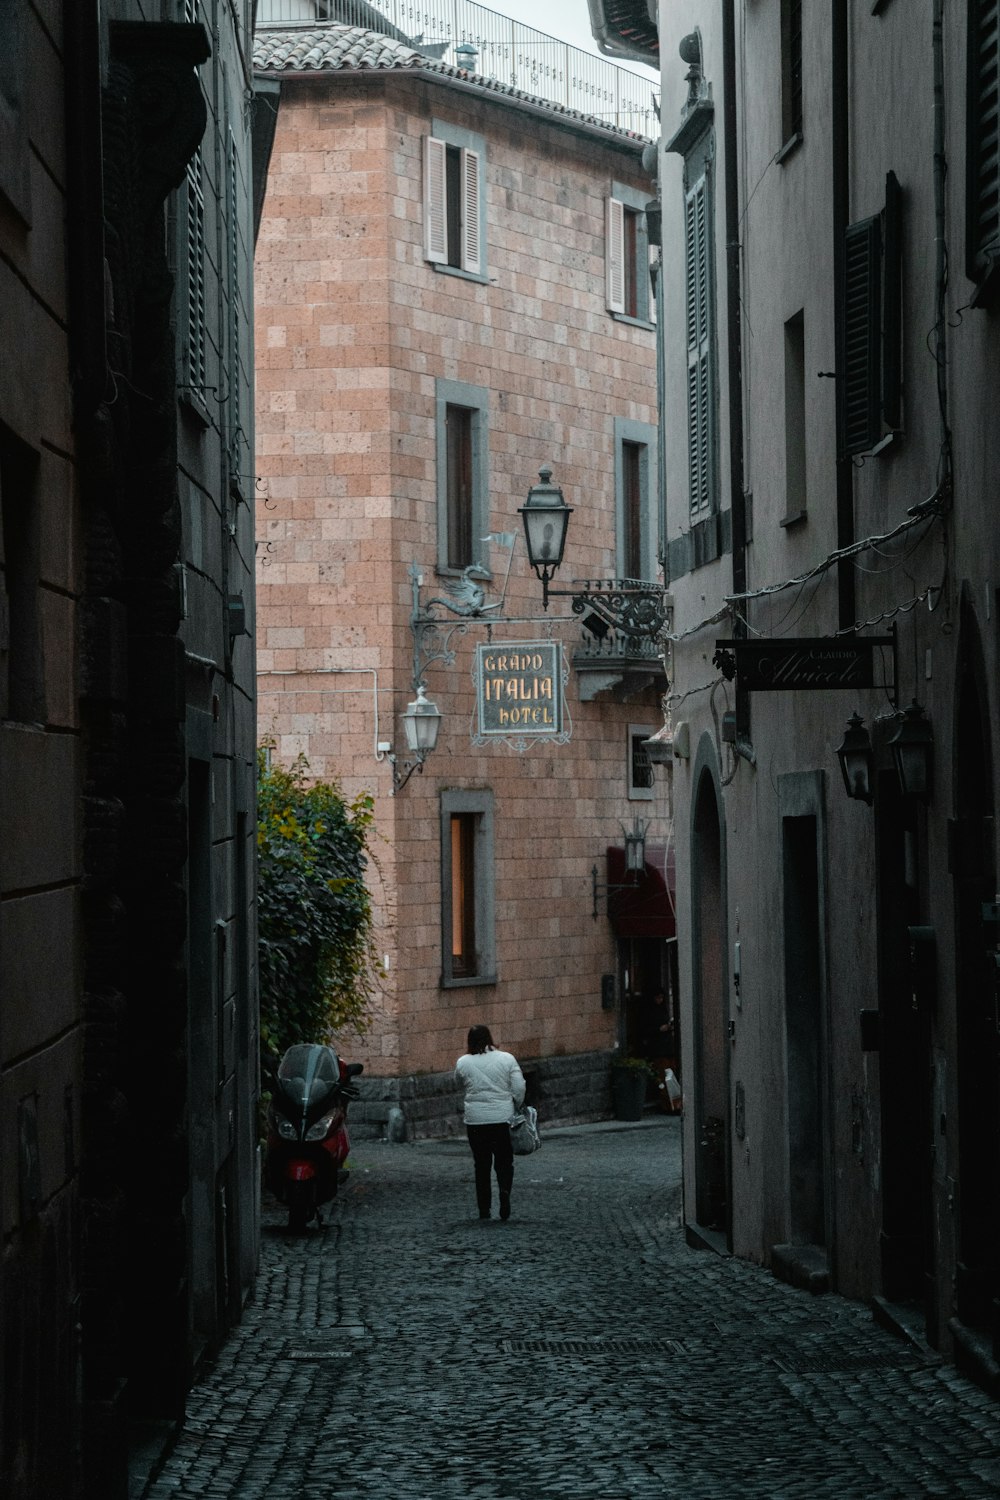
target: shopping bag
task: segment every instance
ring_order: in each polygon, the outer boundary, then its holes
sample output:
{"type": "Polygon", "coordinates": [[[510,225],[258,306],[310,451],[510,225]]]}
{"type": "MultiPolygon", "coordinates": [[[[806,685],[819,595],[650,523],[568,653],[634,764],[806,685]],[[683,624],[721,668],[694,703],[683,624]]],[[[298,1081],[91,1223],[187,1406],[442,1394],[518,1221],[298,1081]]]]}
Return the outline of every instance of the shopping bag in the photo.
{"type": "Polygon", "coordinates": [[[520,1155],[530,1154],[539,1149],[541,1145],[537,1122],[537,1110],[531,1106],[522,1106],[521,1110],[515,1113],[510,1122],[510,1132],[512,1147],[515,1154],[520,1155]]]}

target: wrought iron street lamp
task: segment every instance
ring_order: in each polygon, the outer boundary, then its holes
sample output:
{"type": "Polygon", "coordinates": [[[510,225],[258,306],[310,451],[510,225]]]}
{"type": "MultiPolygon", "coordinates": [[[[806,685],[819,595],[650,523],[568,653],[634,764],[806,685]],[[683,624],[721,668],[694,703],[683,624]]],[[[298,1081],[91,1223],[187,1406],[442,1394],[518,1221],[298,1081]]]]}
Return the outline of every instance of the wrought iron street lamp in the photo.
{"type": "Polygon", "coordinates": [[[626,635],[657,637],[667,624],[670,597],[661,586],[630,579],[575,580],[577,587],[567,590],[553,589],[548,585],[562,562],[569,519],[574,509],[566,504],[561,489],[552,483],[552,469],[546,465],[539,472],[540,483],[532,487],[519,513],[523,520],[528,558],[543,586],[543,608],[547,610],[550,597],[571,598],[573,614],[583,615],[588,610],[605,623],[626,635]]]}
{"type": "Polygon", "coordinates": [[[425,697],[425,684],[418,683],[416,698],[409,703],[402,720],[407,746],[412,758],[404,761],[402,767],[398,768],[395,754],[390,755],[394,794],[404,786],[415,771],[422,772],[424,763],[436,746],[442,715],[436,704],[425,697]]]}

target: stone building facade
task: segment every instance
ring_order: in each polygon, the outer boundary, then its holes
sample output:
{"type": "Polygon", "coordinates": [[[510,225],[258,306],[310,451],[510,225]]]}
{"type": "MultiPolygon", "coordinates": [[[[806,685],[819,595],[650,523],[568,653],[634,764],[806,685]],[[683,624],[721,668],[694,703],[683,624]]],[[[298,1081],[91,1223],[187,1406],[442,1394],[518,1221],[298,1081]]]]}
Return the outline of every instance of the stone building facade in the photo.
{"type": "Polygon", "coordinates": [[[0,376],[0,716],[0,1121],[2,1125],[0,1311],[4,1398],[0,1423],[0,1488],[6,1496],[125,1497],[130,1474],[181,1415],[197,1361],[238,1317],[255,1275],[257,1186],[254,858],[254,682],[252,664],[252,205],[249,139],[251,5],[115,0],[101,6],[14,3],[0,16],[0,324],[6,356],[0,376]]]}
{"type": "MultiPolygon", "coordinates": [[[[656,44],[662,56],[661,190],[666,281],[660,413],[667,433],[688,429],[694,441],[666,446],[666,569],[676,604],[669,706],[673,744],[685,1081],[685,1204],[690,1236],[772,1265],[778,1274],[863,1299],[998,1389],[997,1205],[1000,1170],[1000,1058],[997,1045],[998,537],[992,497],[999,479],[991,413],[1000,351],[996,324],[998,7],[851,3],[828,8],[776,2],[660,10],[656,44]],[[858,755],[842,776],[838,752],[858,755]]],[[[611,29],[648,25],[646,5],[615,7],[611,29]]]]}
{"type": "Polygon", "coordinates": [[[543,616],[540,586],[526,565],[518,509],[546,463],[574,509],[564,575],[657,579],[655,335],[643,206],[649,196],[642,139],[353,27],[260,31],[255,54],[258,76],[280,85],[280,111],[257,257],[259,726],[283,764],[305,754],[312,774],[375,797],[381,997],[369,1035],[340,1044],[365,1064],[366,1103],[354,1111],[358,1129],[398,1104],[413,1131],[452,1131],[458,1122],[450,1072],[470,1024],[484,1021],[533,1073],[535,1091],[551,1117],[596,1114],[606,1107],[609,1053],[630,1042],[627,998],[667,976],[672,928],[663,875],[668,822],[640,742],[662,721],[663,664],[653,643],[585,630],[562,598],[543,616]],[[515,656],[527,641],[561,644],[567,708],[561,736],[484,735],[472,677],[477,647],[515,656]],[[607,918],[608,854],[637,816],[646,823],[645,924],[623,908],[616,928],[607,918]],[[395,793],[407,759],[401,719],[420,679],[443,715],[438,747],[395,793]]]}

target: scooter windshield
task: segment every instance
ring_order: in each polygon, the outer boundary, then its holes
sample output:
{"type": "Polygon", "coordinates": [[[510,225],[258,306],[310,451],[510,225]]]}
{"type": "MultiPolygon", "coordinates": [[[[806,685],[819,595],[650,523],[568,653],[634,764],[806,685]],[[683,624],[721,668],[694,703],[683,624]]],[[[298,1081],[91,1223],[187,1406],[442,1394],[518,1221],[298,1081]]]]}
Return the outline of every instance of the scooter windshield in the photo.
{"type": "Polygon", "coordinates": [[[335,1054],[331,1048],[316,1044],[300,1044],[290,1048],[284,1056],[278,1069],[277,1080],[282,1093],[289,1102],[306,1112],[332,1095],[339,1082],[339,1065],[335,1054]]]}

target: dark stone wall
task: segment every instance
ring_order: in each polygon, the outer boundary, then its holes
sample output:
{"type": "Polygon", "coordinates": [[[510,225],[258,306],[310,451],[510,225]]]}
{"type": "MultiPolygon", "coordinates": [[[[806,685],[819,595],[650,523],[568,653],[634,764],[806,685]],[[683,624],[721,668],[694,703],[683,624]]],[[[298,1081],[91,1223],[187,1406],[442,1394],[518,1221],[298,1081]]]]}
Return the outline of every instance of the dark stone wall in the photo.
{"type": "MultiPolygon", "coordinates": [[[[390,1111],[401,1110],[408,1140],[444,1137],[462,1132],[462,1095],[450,1071],[395,1078],[362,1077],[357,1081],[361,1097],[350,1108],[350,1132],[355,1141],[384,1138],[389,1131],[390,1111]]],[[[519,1059],[527,1084],[527,1102],[538,1109],[540,1124],[575,1124],[608,1117],[611,1112],[610,1081],[611,1052],[598,1052],[531,1060],[519,1059]]]]}

